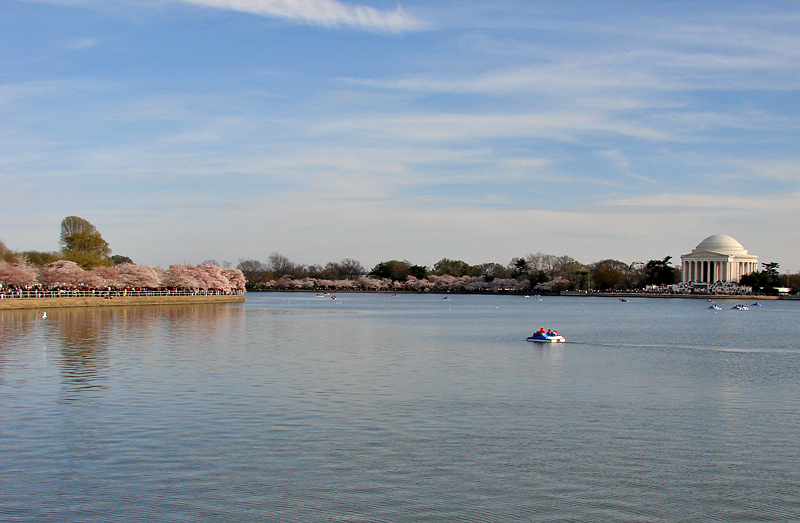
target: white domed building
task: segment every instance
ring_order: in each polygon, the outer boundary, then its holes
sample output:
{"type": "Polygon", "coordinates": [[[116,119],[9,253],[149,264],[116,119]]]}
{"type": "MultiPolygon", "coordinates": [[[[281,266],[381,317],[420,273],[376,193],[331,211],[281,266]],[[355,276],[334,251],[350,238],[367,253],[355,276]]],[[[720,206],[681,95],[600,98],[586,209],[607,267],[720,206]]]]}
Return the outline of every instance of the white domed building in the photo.
{"type": "Polygon", "coordinates": [[[692,252],[681,256],[682,280],[686,282],[712,283],[717,282],[738,282],[742,276],[759,271],[758,256],[749,254],[738,241],[727,235],[717,234],[704,239],[692,252]]]}

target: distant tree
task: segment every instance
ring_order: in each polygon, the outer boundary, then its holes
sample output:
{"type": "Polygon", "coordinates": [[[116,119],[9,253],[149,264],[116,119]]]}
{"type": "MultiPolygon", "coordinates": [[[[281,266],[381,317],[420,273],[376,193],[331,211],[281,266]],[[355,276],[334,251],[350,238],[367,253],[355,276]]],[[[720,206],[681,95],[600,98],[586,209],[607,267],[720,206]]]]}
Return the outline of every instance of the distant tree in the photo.
{"type": "Polygon", "coordinates": [[[255,285],[266,281],[270,271],[266,264],[254,259],[240,259],[237,265],[237,269],[241,271],[248,284],[255,285]]]}
{"type": "Polygon", "coordinates": [[[568,281],[573,281],[577,278],[577,273],[585,267],[570,256],[564,255],[562,256],[554,257],[552,271],[550,274],[551,279],[561,278],[568,281]]]}
{"type": "Polygon", "coordinates": [[[679,275],[679,271],[670,265],[671,256],[667,256],[662,260],[652,260],[648,261],[644,268],[645,274],[645,283],[649,285],[667,285],[675,283],[679,275]]]}
{"type": "Polygon", "coordinates": [[[123,288],[160,288],[162,285],[162,278],[161,271],[151,266],[130,264],[123,264],[115,267],[117,268],[117,278],[123,288]]]}
{"type": "Polygon", "coordinates": [[[293,274],[295,271],[295,265],[285,256],[275,252],[269,256],[267,264],[268,268],[273,272],[276,277],[293,274]]]}
{"type": "Polygon", "coordinates": [[[529,274],[528,279],[532,287],[541,284],[548,282],[550,279],[545,271],[540,269],[540,270],[533,271],[529,274]]]}
{"type": "Polygon", "coordinates": [[[245,291],[245,287],[246,281],[244,276],[241,270],[233,268],[222,268],[222,274],[229,280],[232,290],[245,291]]]}
{"type": "Polygon", "coordinates": [[[13,252],[7,248],[4,242],[0,239],[0,259],[9,263],[13,263],[13,252]]]}
{"type": "Polygon", "coordinates": [[[133,264],[133,263],[132,259],[126,256],[118,255],[114,255],[110,257],[110,259],[113,263],[115,266],[125,264],[133,264]]]}
{"type": "Polygon", "coordinates": [[[198,268],[202,270],[206,274],[209,287],[206,288],[230,292],[231,290],[231,284],[227,277],[223,274],[222,270],[218,265],[210,263],[203,263],[198,268]]]}
{"type": "Polygon", "coordinates": [[[422,280],[428,277],[428,268],[425,266],[416,265],[412,265],[409,269],[409,276],[416,278],[418,280],[422,280]]]}
{"type": "Polygon", "coordinates": [[[74,262],[67,260],[59,260],[43,266],[39,272],[39,283],[47,287],[68,287],[82,285],[86,278],[86,271],[79,265],[74,262]]]}
{"type": "Polygon", "coordinates": [[[498,263],[489,262],[474,267],[478,275],[483,276],[486,282],[490,282],[493,280],[498,278],[503,279],[507,279],[511,277],[511,271],[506,267],[498,263]]]}
{"type": "Polygon", "coordinates": [[[452,260],[444,258],[435,264],[434,264],[432,272],[437,275],[448,275],[456,277],[467,276],[472,275],[473,269],[469,264],[461,260],[452,260]]]}
{"type": "Polygon", "coordinates": [[[623,289],[629,287],[631,282],[629,276],[631,273],[631,266],[628,264],[619,260],[611,259],[604,259],[590,265],[589,269],[594,287],[600,290],[623,289]]]}
{"type": "Polygon", "coordinates": [[[339,268],[338,279],[349,280],[355,280],[366,274],[366,270],[360,262],[354,259],[349,258],[345,258],[338,263],[339,268]]]}
{"type": "Polygon", "coordinates": [[[367,273],[367,272],[361,263],[356,260],[348,258],[346,258],[339,262],[328,262],[321,272],[321,274],[324,278],[332,280],[356,280],[367,273]]]}
{"type": "Polygon", "coordinates": [[[769,277],[777,280],[780,276],[779,271],[779,263],[775,262],[771,262],[769,263],[762,263],[763,268],[763,272],[765,272],[769,277]]]}
{"type": "Polygon", "coordinates": [[[557,256],[547,254],[540,252],[534,254],[530,254],[525,257],[530,271],[535,271],[544,270],[552,279],[557,263],[557,256]]]}
{"type": "Polygon", "coordinates": [[[392,260],[378,263],[368,274],[369,277],[380,280],[381,279],[386,279],[394,281],[406,281],[406,280],[410,273],[411,265],[408,261],[392,260]]]}
{"type": "Polygon", "coordinates": [[[172,264],[167,270],[163,278],[163,284],[168,287],[182,289],[200,289],[203,284],[195,276],[194,271],[190,270],[190,265],[172,264]]]}
{"type": "Polygon", "coordinates": [[[513,278],[518,278],[524,276],[528,274],[533,270],[529,262],[525,257],[519,258],[514,257],[511,261],[508,266],[508,271],[509,275],[513,278]]]}
{"type": "Polygon", "coordinates": [[[781,286],[780,281],[779,264],[774,261],[769,263],[762,263],[763,269],[761,272],[756,272],[740,277],[740,284],[752,287],[755,290],[769,294],[777,294],[775,288],[781,286]]]}
{"type": "Polygon", "coordinates": [[[37,272],[34,267],[24,262],[10,263],[3,259],[0,262],[0,285],[5,286],[28,286],[37,284],[37,272]]]}
{"type": "Polygon", "coordinates": [[[62,220],[60,242],[64,258],[76,262],[86,269],[98,265],[111,265],[114,263],[109,258],[111,250],[108,244],[92,224],[85,219],[75,216],[69,216],[62,220]]]}
{"type": "Polygon", "coordinates": [[[58,260],[62,259],[62,255],[57,252],[26,251],[19,254],[26,259],[30,263],[35,266],[40,267],[58,260]]]}
{"type": "Polygon", "coordinates": [[[800,272],[792,274],[786,274],[786,286],[790,288],[793,294],[797,294],[800,290],[800,272]]]}
{"type": "Polygon", "coordinates": [[[589,290],[589,278],[590,272],[587,270],[581,270],[576,273],[575,287],[579,290],[589,290]]]}
{"type": "Polygon", "coordinates": [[[626,276],[617,270],[610,268],[600,267],[592,270],[592,280],[597,289],[602,291],[605,290],[610,290],[616,288],[624,283],[626,276]]]}

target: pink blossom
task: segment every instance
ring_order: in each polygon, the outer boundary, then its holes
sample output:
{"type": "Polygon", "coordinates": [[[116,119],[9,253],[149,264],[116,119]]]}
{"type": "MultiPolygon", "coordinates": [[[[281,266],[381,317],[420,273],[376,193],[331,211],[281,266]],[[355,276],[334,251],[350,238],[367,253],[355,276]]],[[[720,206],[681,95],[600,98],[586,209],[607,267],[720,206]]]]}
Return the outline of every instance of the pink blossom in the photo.
{"type": "Polygon", "coordinates": [[[206,275],[209,287],[206,288],[229,292],[230,292],[231,288],[230,282],[223,273],[221,268],[216,265],[209,263],[205,263],[199,266],[199,269],[203,271],[206,275]]]}
{"type": "Polygon", "coordinates": [[[169,268],[164,276],[163,282],[165,286],[170,287],[184,289],[197,289],[201,288],[201,284],[189,268],[195,266],[176,264],[172,264],[169,268]]]}
{"type": "Polygon", "coordinates": [[[245,278],[242,271],[238,269],[231,268],[222,269],[222,274],[226,277],[230,284],[233,290],[244,291],[246,282],[245,278]]]}
{"type": "Polygon", "coordinates": [[[85,272],[79,265],[74,262],[66,260],[59,260],[41,267],[39,275],[39,282],[46,287],[71,286],[79,285],[83,283],[85,278],[85,272]]]}
{"type": "Polygon", "coordinates": [[[24,286],[35,285],[37,282],[37,276],[35,268],[24,263],[11,264],[0,259],[0,285],[7,286],[24,286]]]}
{"type": "Polygon", "coordinates": [[[162,286],[161,277],[157,268],[146,265],[124,264],[117,267],[118,273],[118,280],[123,288],[147,288],[154,289],[162,286]]]}

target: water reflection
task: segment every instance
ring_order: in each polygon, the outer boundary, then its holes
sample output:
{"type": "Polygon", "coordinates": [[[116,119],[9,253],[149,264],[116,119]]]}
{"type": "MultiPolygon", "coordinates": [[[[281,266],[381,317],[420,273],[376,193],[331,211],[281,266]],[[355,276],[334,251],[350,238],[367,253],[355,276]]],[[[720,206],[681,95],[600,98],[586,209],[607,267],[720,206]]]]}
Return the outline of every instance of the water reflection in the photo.
{"type": "Polygon", "coordinates": [[[660,300],[628,304],[595,300],[584,306],[574,300],[522,301],[507,297],[455,297],[444,306],[438,297],[405,296],[389,300],[376,295],[348,295],[336,301],[266,293],[235,306],[187,306],[51,311],[43,322],[35,313],[0,313],[0,354],[4,384],[0,389],[0,463],[0,501],[0,519],[51,522],[98,520],[241,521],[688,521],[790,521],[800,510],[799,396],[800,350],[766,346],[754,335],[753,322],[771,323],[773,345],[794,336],[798,314],[772,315],[768,304],[750,315],[704,316],[704,304],[660,300]],[[539,346],[524,340],[539,325],[556,326],[569,337],[566,344],[539,346]]]}
{"type": "Polygon", "coordinates": [[[24,310],[0,311],[0,384],[4,378],[4,369],[30,357],[31,350],[40,350],[43,363],[57,366],[61,384],[61,400],[69,402],[92,397],[94,393],[108,386],[109,375],[114,369],[113,352],[123,350],[126,358],[139,353],[143,358],[150,351],[175,344],[191,347],[201,346],[223,339],[242,328],[241,322],[231,322],[236,318],[242,319],[244,311],[236,306],[208,304],[176,305],[133,307],[68,308],[47,310],[46,318],[38,310],[24,310]]]}

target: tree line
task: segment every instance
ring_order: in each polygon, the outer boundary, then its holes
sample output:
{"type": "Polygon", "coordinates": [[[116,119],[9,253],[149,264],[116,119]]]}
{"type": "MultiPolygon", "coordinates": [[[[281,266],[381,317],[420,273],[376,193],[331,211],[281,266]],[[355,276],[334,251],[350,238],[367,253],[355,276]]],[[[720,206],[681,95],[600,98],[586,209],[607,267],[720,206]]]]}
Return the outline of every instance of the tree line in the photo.
{"type": "MultiPolygon", "coordinates": [[[[671,256],[642,262],[627,263],[616,259],[605,259],[585,265],[569,256],[538,252],[513,258],[506,264],[491,262],[473,265],[460,260],[443,258],[430,267],[396,259],[380,262],[368,270],[359,262],[349,258],[324,265],[308,265],[293,262],[282,254],[272,253],[265,263],[254,259],[241,259],[237,266],[246,277],[249,289],[312,289],[421,290],[475,291],[558,292],[568,290],[595,291],[629,291],[673,285],[681,281],[681,271],[671,263],[671,256]]],[[[764,263],[764,271],[744,276],[740,283],[760,292],[772,293],[779,282],[777,270],[778,263],[764,263]]],[[[786,276],[788,286],[796,293],[800,288],[800,273],[786,276]]]]}
{"type": "Polygon", "coordinates": [[[151,266],[134,264],[127,256],[112,256],[110,247],[91,223],[77,216],[70,216],[61,221],[60,252],[43,252],[33,251],[13,252],[0,240],[0,289],[39,287],[49,289],[111,289],[142,288],[153,289],[170,288],[208,291],[212,290],[227,293],[245,291],[245,278],[240,270],[228,267],[221,268],[212,260],[199,265],[185,264],[173,264],[166,270],[151,266]]]}
{"type": "MultiPolygon", "coordinates": [[[[671,285],[681,280],[680,270],[672,265],[670,256],[645,262],[628,263],[614,259],[605,259],[586,265],[567,255],[555,255],[539,252],[513,258],[506,264],[491,262],[472,265],[460,260],[443,258],[430,267],[396,259],[380,262],[368,270],[359,261],[349,258],[323,265],[296,263],[276,251],[264,262],[254,259],[241,259],[235,269],[240,272],[249,289],[286,288],[338,288],[427,290],[432,289],[461,290],[501,290],[556,292],[567,290],[598,291],[630,291],[652,286],[671,285]]],[[[59,243],[61,250],[54,252],[25,251],[13,253],[0,240],[0,285],[10,285],[12,281],[28,281],[45,267],[61,261],[71,262],[88,273],[105,274],[106,281],[115,281],[109,268],[134,265],[129,257],[111,254],[111,248],[94,226],[85,219],[70,215],[62,221],[59,243]]],[[[782,284],[777,263],[764,264],[763,271],[744,276],[739,283],[767,293],[782,284]]],[[[800,288],[800,273],[786,276],[786,286],[797,292],[800,288]]],[[[188,265],[184,271],[197,282],[199,274],[195,266],[188,265]]],[[[205,265],[219,266],[215,260],[206,260],[205,265]]],[[[230,269],[230,263],[222,262],[225,269],[230,269]]],[[[87,276],[85,281],[95,281],[87,276]]]]}

